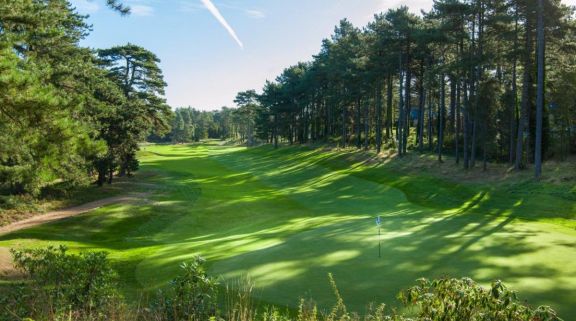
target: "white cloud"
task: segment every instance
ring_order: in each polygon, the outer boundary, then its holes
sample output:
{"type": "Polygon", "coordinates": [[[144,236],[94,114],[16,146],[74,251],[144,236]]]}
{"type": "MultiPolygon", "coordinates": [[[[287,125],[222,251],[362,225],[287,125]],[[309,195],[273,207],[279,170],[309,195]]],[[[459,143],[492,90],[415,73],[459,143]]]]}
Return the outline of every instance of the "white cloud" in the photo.
{"type": "Polygon", "coordinates": [[[199,4],[195,2],[184,1],[180,1],[180,11],[183,12],[189,13],[191,12],[195,12],[199,10],[203,10],[206,8],[201,4],[199,4]]]}
{"type": "Polygon", "coordinates": [[[81,12],[82,13],[93,13],[98,12],[100,8],[98,4],[92,0],[71,0],[72,5],[77,8],[77,10],[81,12]]]}
{"type": "Polygon", "coordinates": [[[251,18],[258,19],[265,18],[266,16],[265,12],[255,9],[246,9],[236,5],[223,3],[218,5],[221,6],[219,7],[241,12],[251,18]]]}
{"type": "Polygon", "coordinates": [[[251,9],[246,9],[248,10],[244,10],[244,11],[249,17],[257,19],[265,18],[266,16],[266,15],[263,11],[251,9]]]}
{"type": "Polygon", "coordinates": [[[144,5],[130,5],[130,9],[132,14],[136,16],[152,16],[154,13],[154,8],[150,6],[144,5]]]}
{"type": "Polygon", "coordinates": [[[220,12],[212,2],[211,0],[201,0],[201,1],[204,6],[217,20],[227,31],[231,37],[235,40],[238,45],[243,49],[244,47],[243,43],[241,42],[234,29],[232,28],[221,14],[220,12]]]}

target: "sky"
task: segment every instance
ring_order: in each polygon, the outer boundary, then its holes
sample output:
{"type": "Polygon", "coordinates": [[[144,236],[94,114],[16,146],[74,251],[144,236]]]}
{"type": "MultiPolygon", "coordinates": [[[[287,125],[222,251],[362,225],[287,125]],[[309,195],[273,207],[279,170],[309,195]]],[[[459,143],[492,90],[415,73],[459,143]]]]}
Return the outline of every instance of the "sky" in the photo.
{"type": "MultiPolygon", "coordinates": [[[[374,14],[403,5],[408,6],[415,14],[431,8],[433,0],[122,0],[131,7],[131,15],[122,16],[106,7],[105,0],[70,0],[80,13],[89,15],[88,22],[94,27],[91,33],[80,45],[95,48],[104,48],[131,43],[139,45],[153,52],[160,58],[165,80],[168,84],[166,91],[167,102],[174,108],[190,106],[202,110],[213,110],[225,106],[234,107],[233,100],[238,92],[251,89],[259,91],[267,80],[274,80],[285,68],[298,62],[311,60],[313,55],[319,52],[322,39],[329,37],[340,20],[346,18],[359,27],[364,26],[373,18],[374,14]]],[[[576,5],[576,0],[564,0],[569,4],[576,5]]]]}

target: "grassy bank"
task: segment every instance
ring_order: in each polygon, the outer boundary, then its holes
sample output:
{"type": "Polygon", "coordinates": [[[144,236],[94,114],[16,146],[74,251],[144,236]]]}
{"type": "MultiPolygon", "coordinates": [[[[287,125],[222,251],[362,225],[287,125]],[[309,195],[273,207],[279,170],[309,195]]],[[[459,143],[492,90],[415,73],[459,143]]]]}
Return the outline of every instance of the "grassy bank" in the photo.
{"type": "Polygon", "coordinates": [[[95,185],[83,186],[69,186],[63,183],[58,183],[45,187],[37,198],[30,195],[20,195],[0,196],[0,227],[51,211],[67,208],[110,197],[121,195],[141,189],[134,183],[135,179],[123,178],[117,178],[112,185],[106,185],[99,187],[95,185]]]}

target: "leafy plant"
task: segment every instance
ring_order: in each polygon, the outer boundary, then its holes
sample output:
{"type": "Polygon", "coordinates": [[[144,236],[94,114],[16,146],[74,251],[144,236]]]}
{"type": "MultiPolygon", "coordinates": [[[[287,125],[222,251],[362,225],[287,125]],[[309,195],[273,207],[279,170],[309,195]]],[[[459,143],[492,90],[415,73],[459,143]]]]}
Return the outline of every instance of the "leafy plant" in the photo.
{"type": "Polygon", "coordinates": [[[33,318],[37,320],[57,320],[65,316],[72,317],[76,320],[92,320],[105,319],[110,307],[120,301],[117,291],[116,277],[105,252],[86,252],[76,255],[67,253],[67,247],[61,246],[41,249],[12,250],[15,267],[24,274],[26,281],[12,288],[11,295],[3,298],[5,308],[0,313],[2,320],[19,320],[24,316],[33,318]]]}
{"type": "Polygon", "coordinates": [[[217,290],[218,282],[213,278],[208,276],[204,268],[205,260],[197,255],[192,262],[181,264],[181,274],[171,281],[168,290],[159,292],[153,309],[162,316],[162,320],[172,320],[176,321],[193,320],[208,320],[216,316],[217,312],[217,290]]]}
{"type": "Polygon", "coordinates": [[[408,305],[415,305],[419,307],[419,320],[441,321],[457,321],[461,320],[480,321],[557,321],[561,320],[550,307],[542,306],[534,310],[520,302],[515,291],[510,290],[500,281],[493,282],[491,288],[483,288],[468,277],[460,279],[441,279],[432,281],[425,279],[418,280],[419,284],[399,293],[399,300],[408,305]]]}
{"type": "Polygon", "coordinates": [[[321,311],[312,300],[301,300],[297,311],[283,311],[277,306],[268,306],[260,313],[252,302],[252,284],[247,280],[240,283],[237,289],[227,292],[222,311],[218,311],[218,282],[207,274],[202,257],[196,257],[192,262],[181,264],[181,274],[174,278],[164,291],[160,291],[151,303],[143,302],[137,306],[126,306],[116,292],[115,276],[104,252],[88,252],[77,255],[68,254],[66,247],[13,251],[16,267],[27,276],[27,281],[10,287],[5,291],[0,292],[0,320],[73,321],[97,321],[101,320],[122,321],[261,321],[464,321],[562,321],[550,307],[544,306],[533,309],[519,300],[516,293],[508,288],[500,281],[496,281],[488,288],[484,288],[469,278],[456,279],[418,280],[418,284],[400,293],[398,297],[404,305],[416,307],[415,314],[406,315],[383,304],[371,305],[363,315],[348,310],[333,277],[330,273],[329,280],[336,299],[335,305],[328,311],[321,311]]]}

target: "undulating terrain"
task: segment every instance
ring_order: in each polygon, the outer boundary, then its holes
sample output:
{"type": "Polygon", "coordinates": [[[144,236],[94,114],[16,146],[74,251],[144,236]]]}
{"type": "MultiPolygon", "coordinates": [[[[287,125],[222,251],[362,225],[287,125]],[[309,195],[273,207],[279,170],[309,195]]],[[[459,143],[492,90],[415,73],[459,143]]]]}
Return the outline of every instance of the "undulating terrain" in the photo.
{"type": "Polygon", "coordinates": [[[139,198],[129,202],[105,206],[85,214],[0,236],[0,247],[40,247],[65,243],[70,249],[108,250],[122,278],[124,292],[129,298],[136,299],[135,291],[154,289],[166,283],[176,274],[179,264],[199,254],[207,259],[210,274],[223,276],[223,283],[248,275],[257,287],[256,294],[262,302],[290,306],[297,306],[299,297],[313,298],[324,308],[334,301],[327,275],[333,273],[346,303],[354,310],[361,311],[371,301],[393,303],[399,290],[411,285],[420,277],[468,276],[485,284],[500,278],[519,292],[532,305],[549,304],[567,318],[576,314],[576,191],[557,185],[501,181],[457,183],[430,170],[421,169],[416,176],[397,162],[371,159],[358,152],[321,150],[302,147],[274,149],[270,146],[247,149],[210,142],[195,145],[149,145],[140,152],[141,170],[131,183],[126,183],[126,192],[138,192],[139,198]],[[378,254],[378,230],[374,220],[379,214],[382,219],[381,258],[378,254]]]}

